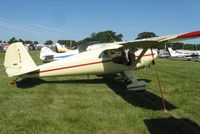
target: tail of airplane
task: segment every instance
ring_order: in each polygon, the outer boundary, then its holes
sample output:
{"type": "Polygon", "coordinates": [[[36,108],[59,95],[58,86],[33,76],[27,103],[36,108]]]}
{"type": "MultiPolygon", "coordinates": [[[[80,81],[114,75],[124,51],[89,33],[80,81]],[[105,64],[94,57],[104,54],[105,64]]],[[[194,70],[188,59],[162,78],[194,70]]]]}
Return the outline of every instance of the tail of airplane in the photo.
{"type": "Polygon", "coordinates": [[[56,46],[58,50],[62,50],[63,48],[59,43],[55,43],[56,46]]]}
{"type": "Polygon", "coordinates": [[[56,53],[54,52],[49,48],[47,47],[43,47],[40,52],[40,59],[44,61],[45,59],[45,58],[49,56],[53,58],[53,55],[56,53]]]}
{"type": "Polygon", "coordinates": [[[25,48],[21,42],[17,42],[10,45],[7,50],[5,56],[4,65],[6,69],[6,71],[9,77],[16,76],[24,74],[38,70],[38,69],[35,63],[25,48]]]}
{"type": "Polygon", "coordinates": [[[168,50],[170,54],[171,57],[176,57],[177,56],[176,51],[175,51],[170,47],[169,46],[168,50]]]}
{"type": "Polygon", "coordinates": [[[69,51],[69,49],[62,47],[59,43],[55,43],[56,47],[58,52],[61,53],[69,51]]]}

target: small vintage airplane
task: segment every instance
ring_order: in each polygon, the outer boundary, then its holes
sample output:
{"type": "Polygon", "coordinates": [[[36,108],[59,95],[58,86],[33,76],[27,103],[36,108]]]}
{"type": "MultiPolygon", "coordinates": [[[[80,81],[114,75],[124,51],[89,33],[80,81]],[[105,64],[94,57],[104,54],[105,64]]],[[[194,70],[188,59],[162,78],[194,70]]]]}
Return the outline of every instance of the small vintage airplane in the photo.
{"type": "Polygon", "coordinates": [[[50,62],[52,61],[61,59],[75,55],[79,53],[79,50],[77,49],[73,50],[65,49],[67,48],[63,49],[59,48],[61,47],[60,45],[56,43],[56,50],[59,50],[56,52],[52,51],[51,49],[45,46],[44,48],[43,46],[40,52],[40,59],[44,62],[50,62]]]}
{"type": "Polygon", "coordinates": [[[154,50],[148,48],[168,42],[169,42],[195,38],[200,37],[200,31],[196,31],[183,34],[164,36],[142,39],[130,41],[125,41],[99,44],[97,48],[90,50],[62,59],[41,65],[37,66],[36,65],[24,47],[21,42],[11,44],[8,49],[5,55],[5,59],[4,64],[7,73],[9,77],[24,78],[41,77],[58,76],[81,75],[86,75],[93,74],[97,75],[112,74],[120,73],[122,78],[125,80],[128,80],[132,83],[126,86],[128,89],[137,90],[145,90],[146,85],[146,81],[138,81],[135,75],[134,70],[148,66],[152,64],[153,59],[157,57],[157,52],[154,50]],[[136,49],[141,48],[143,49],[136,49]]]}
{"type": "Polygon", "coordinates": [[[169,46],[168,50],[170,54],[171,57],[184,58],[189,59],[195,57],[199,57],[200,53],[200,51],[196,51],[186,50],[174,50],[170,47],[169,46]]]}
{"type": "Polygon", "coordinates": [[[69,57],[80,53],[81,52],[91,50],[97,49],[97,48],[105,46],[105,44],[103,43],[97,43],[93,44],[93,43],[87,46],[88,47],[82,46],[84,48],[79,47],[81,48],[77,49],[79,48],[72,50],[65,48],[63,48],[59,43],[55,43],[55,51],[53,51],[48,47],[44,46],[44,48],[43,46],[40,52],[40,59],[44,62],[50,62],[52,61],[61,59],[69,57]]]}
{"type": "Polygon", "coordinates": [[[168,49],[170,56],[170,57],[175,58],[179,58],[185,60],[196,61],[200,61],[200,51],[196,51],[186,50],[173,50],[170,46],[168,49]]]}

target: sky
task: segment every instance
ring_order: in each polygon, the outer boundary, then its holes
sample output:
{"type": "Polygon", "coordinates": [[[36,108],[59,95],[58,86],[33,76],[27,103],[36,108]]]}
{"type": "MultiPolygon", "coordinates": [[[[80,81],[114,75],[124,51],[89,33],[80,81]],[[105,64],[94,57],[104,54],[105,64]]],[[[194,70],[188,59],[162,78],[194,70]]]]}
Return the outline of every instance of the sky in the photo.
{"type": "Polygon", "coordinates": [[[92,33],[108,30],[112,30],[123,35],[123,40],[132,40],[136,38],[139,33],[146,31],[155,33],[158,35],[166,35],[189,32],[192,31],[200,30],[200,0],[0,0],[0,40],[8,40],[13,37],[20,38],[27,40],[36,40],[41,43],[49,39],[55,41],[62,39],[66,39],[81,40],[87,37],[92,33]]]}

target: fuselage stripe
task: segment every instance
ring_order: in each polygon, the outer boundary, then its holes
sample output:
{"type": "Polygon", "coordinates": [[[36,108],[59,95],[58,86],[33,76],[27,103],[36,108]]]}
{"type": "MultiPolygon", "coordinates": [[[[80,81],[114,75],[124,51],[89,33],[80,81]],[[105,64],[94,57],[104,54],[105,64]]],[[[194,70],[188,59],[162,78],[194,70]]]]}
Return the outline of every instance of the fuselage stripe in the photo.
{"type": "MultiPolygon", "coordinates": [[[[28,73],[31,74],[35,74],[48,72],[60,70],[72,68],[84,66],[92,65],[97,64],[104,63],[112,61],[113,60],[107,60],[103,61],[93,62],[89,63],[76,65],[64,67],[51,69],[47,70],[40,71],[28,73]]],[[[152,54],[145,54],[147,55],[142,55],[145,56],[152,56],[152,54]]],[[[153,55],[155,55],[154,53],[153,55]]]]}

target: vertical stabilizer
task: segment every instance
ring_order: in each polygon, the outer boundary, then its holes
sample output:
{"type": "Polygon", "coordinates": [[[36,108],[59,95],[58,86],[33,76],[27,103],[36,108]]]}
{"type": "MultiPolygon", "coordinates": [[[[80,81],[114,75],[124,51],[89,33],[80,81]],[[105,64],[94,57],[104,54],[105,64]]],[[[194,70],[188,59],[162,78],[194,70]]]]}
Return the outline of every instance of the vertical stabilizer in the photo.
{"type": "Polygon", "coordinates": [[[62,47],[59,43],[55,43],[57,50],[57,52],[62,53],[69,51],[69,49],[62,47]]]}
{"type": "Polygon", "coordinates": [[[7,50],[5,56],[4,65],[6,69],[6,71],[9,77],[21,75],[23,74],[37,70],[37,66],[36,65],[27,51],[21,42],[17,42],[10,45],[7,50]]]}
{"type": "MultiPolygon", "coordinates": [[[[40,59],[43,61],[45,61],[45,58],[49,56],[53,58],[55,54],[55,52],[53,52],[50,48],[46,47],[43,47],[40,52],[40,59]]],[[[52,60],[53,60],[53,59],[52,58],[52,60]]]]}
{"type": "Polygon", "coordinates": [[[177,56],[176,51],[175,51],[170,47],[169,46],[168,50],[170,54],[171,57],[176,57],[177,56]]]}

